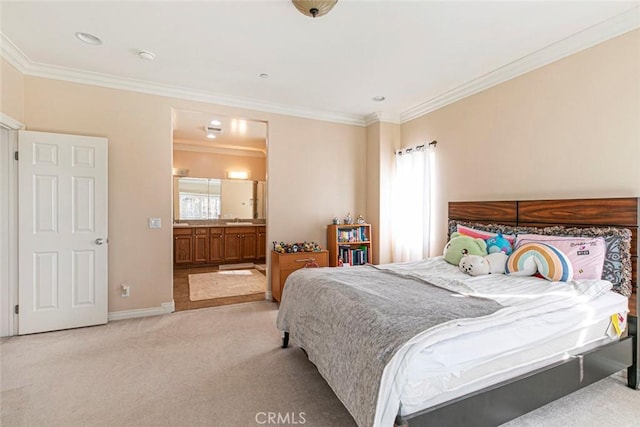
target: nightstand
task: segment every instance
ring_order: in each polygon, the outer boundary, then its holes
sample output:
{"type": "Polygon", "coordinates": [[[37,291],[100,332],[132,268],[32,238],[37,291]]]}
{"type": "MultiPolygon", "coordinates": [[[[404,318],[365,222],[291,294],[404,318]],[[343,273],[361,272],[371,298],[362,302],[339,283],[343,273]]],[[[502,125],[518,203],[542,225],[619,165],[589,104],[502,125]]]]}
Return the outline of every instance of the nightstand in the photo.
{"type": "Polygon", "coordinates": [[[275,300],[280,302],[285,282],[287,278],[292,272],[304,267],[313,259],[318,267],[329,267],[329,255],[327,250],[315,252],[280,253],[272,250],[271,259],[271,277],[272,295],[275,300]]]}

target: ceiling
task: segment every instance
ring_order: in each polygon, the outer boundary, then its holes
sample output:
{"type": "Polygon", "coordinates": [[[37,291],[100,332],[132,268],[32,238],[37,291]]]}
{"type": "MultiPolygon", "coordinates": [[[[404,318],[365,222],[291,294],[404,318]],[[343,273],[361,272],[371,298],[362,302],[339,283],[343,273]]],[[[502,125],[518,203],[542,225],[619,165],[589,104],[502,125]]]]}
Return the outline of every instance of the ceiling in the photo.
{"type": "Polygon", "coordinates": [[[177,110],[173,110],[173,150],[219,153],[220,154],[239,155],[257,157],[266,157],[267,124],[265,122],[249,120],[243,118],[233,117],[196,111],[177,110]],[[213,139],[207,138],[206,126],[221,130],[210,132],[217,138],[213,139]]]}
{"type": "Polygon", "coordinates": [[[488,2],[484,1],[374,1],[340,0],[328,15],[313,19],[300,14],[289,0],[235,1],[174,1],[0,2],[2,55],[24,73],[211,102],[226,105],[362,125],[372,117],[388,121],[403,122],[485,88],[640,26],[639,2],[591,1],[488,2]],[[86,31],[103,39],[100,47],[81,43],[73,34],[86,31]],[[141,49],[155,53],[154,61],[142,61],[137,54],[141,49]],[[374,96],[385,96],[385,102],[374,102],[374,96]]]}

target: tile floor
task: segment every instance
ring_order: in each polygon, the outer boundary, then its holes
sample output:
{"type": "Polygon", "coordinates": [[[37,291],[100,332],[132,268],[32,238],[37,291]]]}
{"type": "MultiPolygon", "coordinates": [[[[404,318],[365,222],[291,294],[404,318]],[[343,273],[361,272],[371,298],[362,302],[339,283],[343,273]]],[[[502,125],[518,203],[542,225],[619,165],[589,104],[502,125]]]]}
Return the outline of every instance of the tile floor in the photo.
{"type": "Polygon", "coordinates": [[[189,296],[188,274],[203,273],[218,271],[218,267],[198,267],[174,268],[173,289],[175,307],[175,311],[180,311],[225,305],[264,300],[264,293],[231,297],[218,298],[206,300],[194,301],[190,301],[189,296]]]}

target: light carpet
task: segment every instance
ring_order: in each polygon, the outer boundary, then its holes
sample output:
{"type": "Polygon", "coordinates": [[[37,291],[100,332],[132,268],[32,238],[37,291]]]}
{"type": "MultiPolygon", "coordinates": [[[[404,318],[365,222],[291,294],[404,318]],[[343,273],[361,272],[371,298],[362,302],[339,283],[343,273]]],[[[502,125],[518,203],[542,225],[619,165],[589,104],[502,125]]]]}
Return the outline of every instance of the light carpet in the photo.
{"type": "Polygon", "coordinates": [[[266,290],[266,276],[254,269],[246,269],[244,270],[227,270],[214,272],[193,274],[188,274],[190,301],[196,301],[217,298],[264,293],[266,290]]]}
{"type": "MultiPolygon", "coordinates": [[[[117,321],[101,326],[2,339],[0,343],[1,362],[1,426],[264,426],[269,412],[288,415],[289,422],[277,425],[316,427],[352,427],[356,424],[303,352],[294,345],[287,349],[280,349],[281,337],[274,325],[278,307],[274,303],[264,301],[236,305],[186,311],[160,316],[117,321]]],[[[640,393],[627,388],[622,377],[615,375],[508,423],[508,427],[636,426],[640,415],[640,393]]]]}

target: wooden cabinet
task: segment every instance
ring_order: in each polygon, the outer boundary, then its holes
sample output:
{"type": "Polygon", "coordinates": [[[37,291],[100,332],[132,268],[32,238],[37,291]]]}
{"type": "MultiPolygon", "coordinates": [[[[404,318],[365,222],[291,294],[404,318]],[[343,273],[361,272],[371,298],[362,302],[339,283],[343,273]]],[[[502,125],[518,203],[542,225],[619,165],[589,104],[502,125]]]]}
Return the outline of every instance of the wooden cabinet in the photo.
{"type": "Polygon", "coordinates": [[[193,263],[198,264],[203,264],[208,262],[208,248],[209,244],[208,233],[208,228],[194,228],[193,231],[194,240],[193,263]]]}
{"type": "Polygon", "coordinates": [[[200,227],[187,227],[181,228],[175,227],[173,231],[174,239],[174,262],[176,266],[209,265],[228,263],[250,262],[264,259],[266,250],[266,226],[254,226],[200,227]],[[259,239],[262,243],[261,249],[258,244],[259,239]]]}
{"type": "Polygon", "coordinates": [[[353,265],[359,265],[373,262],[372,261],[371,234],[371,224],[352,224],[350,225],[329,225],[327,228],[327,245],[329,252],[329,266],[339,266],[339,257],[344,262],[353,265]]]}
{"type": "Polygon", "coordinates": [[[310,262],[314,262],[320,267],[325,267],[329,266],[329,254],[327,250],[316,252],[279,253],[272,250],[271,261],[271,275],[272,295],[275,300],[280,301],[284,287],[285,281],[290,274],[295,271],[306,266],[310,262]]]}
{"type": "Polygon", "coordinates": [[[257,227],[257,251],[256,258],[263,260],[266,258],[266,227],[257,227]]]}
{"type": "Polygon", "coordinates": [[[257,236],[256,227],[252,226],[237,226],[235,227],[226,227],[225,231],[224,248],[224,258],[225,262],[233,262],[248,261],[256,259],[257,250],[256,246],[257,240],[257,236]]]}
{"type": "Polygon", "coordinates": [[[224,260],[224,227],[213,227],[209,229],[209,241],[208,248],[209,252],[208,257],[208,261],[211,263],[222,263],[224,260]]]}
{"type": "Polygon", "coordinates": [[[187,265],[193,263],[193,242],[192,229],[174,229],[174,261],[176,265],[187,265]]]}

